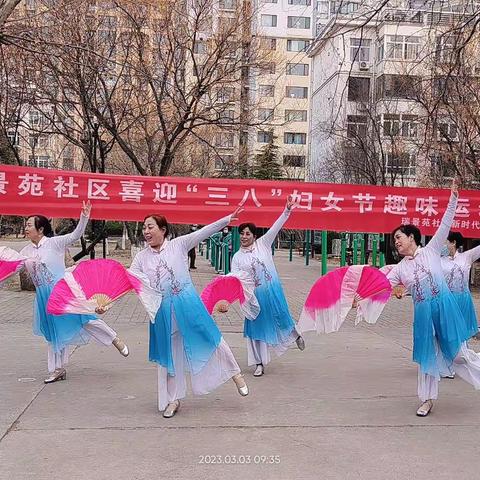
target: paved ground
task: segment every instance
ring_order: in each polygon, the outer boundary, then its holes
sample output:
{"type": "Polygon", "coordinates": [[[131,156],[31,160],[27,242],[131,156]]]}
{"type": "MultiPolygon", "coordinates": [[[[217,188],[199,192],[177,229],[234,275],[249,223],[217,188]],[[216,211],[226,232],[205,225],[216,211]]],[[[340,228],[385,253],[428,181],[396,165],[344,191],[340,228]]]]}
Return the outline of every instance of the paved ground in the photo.
{"type": "MultiPolygon", "coordinates": [[[[459,379],[442,381],[440,398],[431,416],[423,420],[414,415],[418,402],[416,395],[416,369],[411,360],[411,301],[391,301],[377,325],[354,327],[351,318],[338,334],[306,336],[307,348],[304,352],[293,349],[269,365],[263,378],[252,378],[250,369],[246,369],[251,395],[241,398],[232,384],[226,384],[208,396],[186,398],[177,417],[166,421],[156,410],[156,370],[148,361],[147,317],[135,297],[126,297],[104,317],[129,343],[132,353],[126,360],[113,349],[90,345],[77,349],[73,354],[66,381],[47,386],[42,383],[46,367],[46,348],[42,340],[31,335],[31,309],[34,294],[3,290],[0,294],[0,480],[113,479],[140,480],[175,479],[230,479],[247,478],[263,480],[320,479],[350,480],[423,479],[474,479],[479,477],[477,460],[480,419],[480,394],[459,379]]],[[[292,311],[297,317],[310,286],[317,277],[320,267],[316,260],[307,268],[298,257],[290,264],[284,252],[276,253],[277,262],[292,311]]],[[[243,368],[247,362],[239,311],[234,307],[228,314],[216,319],[243,368]]],[[[199,269],[192,276],[200,289],[215,274],[203,259],[198,258],[199,269]]],[[[472,341],[472,347],[479,351],[480,344],[472,341]]]]}

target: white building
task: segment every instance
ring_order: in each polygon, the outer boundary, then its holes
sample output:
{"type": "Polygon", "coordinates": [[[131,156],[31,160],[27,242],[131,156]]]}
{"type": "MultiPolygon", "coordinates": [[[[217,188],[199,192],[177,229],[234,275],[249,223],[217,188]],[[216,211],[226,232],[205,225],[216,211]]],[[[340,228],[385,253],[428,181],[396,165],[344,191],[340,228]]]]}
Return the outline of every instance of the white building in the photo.
{"type": "MultiPolygon", "coordinates": [[[[428,79],[435,86],[438,70],[433,70],[433,59],[438,63],[440,52],[449,48],[450,35],[445,33],[461,22],[471,11],[464,1],[461,6],[412,0],[384,8],[371,20],[367,20],[372,12],[372,3],[365,2],[359,7],[350,6],[346,14],[330,11],[330,20],[325,24],[318,21],[320,32],[309,52],[312,59],[309,162],[308,177],[313,180],[356,181],[391,184],[428,184],[434,171],[438,166],[442,140],[456,141],[457,134],[447,120],[436,120],[435,128],[441,131],[428,137],[429,118],[419,99],[419,87],[425,88],[428,79]],[[354,171],[364,169],[363,173],[357,177],[354,171]]],[[[433,88],[429,97],[436,95],[433,88]]]]}

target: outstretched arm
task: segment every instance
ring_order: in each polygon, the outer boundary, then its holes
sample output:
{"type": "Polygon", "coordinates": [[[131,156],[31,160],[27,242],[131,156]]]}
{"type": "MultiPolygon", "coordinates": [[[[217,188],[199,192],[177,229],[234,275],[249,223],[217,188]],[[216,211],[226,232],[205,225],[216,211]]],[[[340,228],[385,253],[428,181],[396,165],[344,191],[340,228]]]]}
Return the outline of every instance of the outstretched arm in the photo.
{"type": "Polygon", "coordinates": [[[480,258],[480,245],[478,245],[478,246],[464,252],[463,253],[467,259],[469,264],[471,265],[472,264],[480,258]]]}
{"type": "Polygon", "coordinates": [[[224,217],[196,231],[186,235],[180,237],[176,240],[182,245],[183,249],[188,251],[196,246],[202,241],[206,239],[223,228],[228,225],[231,221],[236,220],[239,214],[243,209],[238,207],[232,214],[224,217]]]}
{"type": "Polygon", "coordinates": [[[268,246],[271,246],[275,239],[278,234],[288,219],[290,215],[291,211],[295,205],[292,196],[288,196],[285,209],[280,216],[270,228],[259,240],[268,246]]]}
{"type": "Polygon", "coordinates": [[[454,218],[456,210],[458,199],[458,189],[455,178],[451,189],[451,194],[449,202],[440,224],[436,232],[428,244],[427,247],[431,248],[438,253],[440,253],[446,241],[452,225],[454,218]]]}
{"type": "Polygon", "coordinates": [[[91,210],[91,205],[89,200],[86,204],[84,201],[79,221],[74,231],[65,235],[57,236],[52,239],[56,246],[58,250],[63,250],[67,248],[67,247],[80,239],[84,233],[88,222],[91,210]]]}

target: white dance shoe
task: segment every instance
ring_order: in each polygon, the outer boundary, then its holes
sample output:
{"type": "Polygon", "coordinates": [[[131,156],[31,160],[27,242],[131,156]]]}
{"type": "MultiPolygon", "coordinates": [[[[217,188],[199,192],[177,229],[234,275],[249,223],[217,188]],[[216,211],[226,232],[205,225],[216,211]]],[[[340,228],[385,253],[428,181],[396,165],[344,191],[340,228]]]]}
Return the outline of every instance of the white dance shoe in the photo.
{"type": "Polygon", "coordinates": [[[302,336],[300,334],[296,339],[296,344],[299,350],[303,351],[304,349],[305,351],[305,342],[302,336]]]}
{"type": "Polygon", "coordinates": [[[55,369],[55,371],[51,373],[48,377],[44,379],[44,383],[46,384],[53,383],[60,380],[66,380],[66,370],[62,368],[58,368],[60,369],[55,369]]]}
{"type": "Polygon", "coordinates": [[[238,373],[231,378],[234,382],[237,388],[238,392],[241,396],[247,396],[249,392],[248,386],[247,385],[242,374],[238,373]]]}
{"type": "Polygon", "coordinates": [[[255,371],[254,370],[253,376],[258,377],[263,375],[264,373],[264,368],[263,364],[257,364],[255,371]]]}
{"type": "Polygon", "coordinates": [[[120,353],[122,355],[125,357],[127,357],[129,355],[129,351],[128,347],[122,340],[117,337],[113,340],[112,344],[117,348],[117,349],[120,353]]]}
{"type": "Polygon", "coordinates": [[[173,402],[170,402],[165,410],[164,409],[163,416],[165,418],[172,418],[180,408],[180,402],[181,401],[177,400],[173,402]]]}
{"type": "Polygon", "coordinates": [[[428,416],[431,411],[433,408],[433,400],[426,400],[418,409],[416,413],[417,416],[424,417],[428,416]]]}

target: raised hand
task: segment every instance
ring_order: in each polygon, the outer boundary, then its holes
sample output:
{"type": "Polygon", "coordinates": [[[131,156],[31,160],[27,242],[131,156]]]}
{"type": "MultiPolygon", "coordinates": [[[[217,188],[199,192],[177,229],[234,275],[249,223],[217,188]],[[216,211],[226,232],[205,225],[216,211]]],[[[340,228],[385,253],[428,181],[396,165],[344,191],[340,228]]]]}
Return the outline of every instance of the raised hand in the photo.
{"type": "Polygon", "coordinates": [[[290,195],[287,197],[286,204],[286,208],[287,210],[291,210],[296,207],[296,200],[295,202],[292,195],[290,195]]]}
{"type": "Polygon", "coordinates": [[[231,217],[231,221],[237,221],[240,214],[240,213],[244,211],[244,208],[241,206],[240,206],[232,213],[231,217]]]}
{"type": "Polygon", "coordinates": [[[81,213],[86,217],[89,217],[91,212],[91,208],[92,208],[90,201],[88,200],[87,202],[83,201],[82,204],[82,209],[81,213]]]}
{"type": "Polygon", "coordinates": [[[451,189],[451,193],[458,197],[458,193],[459,184],[460,182],[458,177],[456,176],[455,176],[452,181],[451,189]]]}

